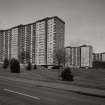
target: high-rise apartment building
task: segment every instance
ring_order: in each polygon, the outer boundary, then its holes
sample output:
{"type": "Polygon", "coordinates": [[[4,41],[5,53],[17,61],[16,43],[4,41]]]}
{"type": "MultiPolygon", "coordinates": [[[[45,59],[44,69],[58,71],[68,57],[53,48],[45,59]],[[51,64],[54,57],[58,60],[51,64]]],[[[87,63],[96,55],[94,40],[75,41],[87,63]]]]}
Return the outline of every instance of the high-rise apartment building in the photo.
{"type": "Polygon", "coordinates": [[[31,51],[32,47],[32,36],[33,34],[31,30],[33,28],[31,24],[27,24],[29,25],[25,25],[25,34],[26,32],[25,37],[25,47],[26,57],[26,61],[29,62],[29,60],[32,64],[32,49],[31,51]]]}
{"type": "Polygon", "coordinates": [[[36,43],[36,24],[34,22],[33,27],[31,30],[31,32],[34,34],[30,37],[33,39],[31,40],[32,42],[31,46],[32,44],[32,50],[31,48],[32,52],[32,63],[35,64],[35,55],[36,43]]]}
{"type": "Polygon", "coordinates": [[[80,49],[80,47],[66,47],[65,52],[66,50],[66,59],[65,57],[66,64],[64,65],[74,68],[79,68],[81,63],[80,49]]]}
{"type": "Polygon", "coordinates": [[[3,62],[4,58],[8,58],[9,60],[10,54],[10,48],[11,50],[10,45],[10,36],[11,38],[10,34],[10,30],[0,30],[0,62],[3,62]]]}
{"type": "Polygon", "coordinates": [[[103,53],[93,53],[93,61],[104,62],[105,62],[105,52],[101,52],[103,53]]]}
{"type": "Polygon", "coordinates": [[[80,46],[81,50],[81,67],[92,67],[93,58],[91,57],[93,57],[92,54],[93,51],[92,46],[88,45],[82,45],[84,46],[80,46]]]}
{"type": "Polygon", "coordinates": [[[92,46],[84,45],[83,46],[75,47],[66,47],[65,50],[66,54],[65,61],[65,66],[68,66],[73,68],[86,67],[92,67],[93,57],[92,58],[92,53],[93,49],[92,51],[92,46]]]}
{"type": "Polygon", "coordinates": [[[65,26],[65,22],[61,20],[61,19],[56,16],[54,17],[50,17],[40,20],[36,21],[36,22],[24,25],[20,25],[7,30],[0,30],[0,55],[0,61],[4,61],[2,60],[6,57],[9,59],[14,58],[18,59],[22,52],[25,52],[25,56],[26,56],[25,62],[29,62],[29,61],[34,64],[39,65],[55,65],[56,63],[56,51],[59,49],[64,48],[64,38],[65,26]],[[9,43],[6,43],[7,42],[9,43]]]}
{"type": "Polygon", "coordinates": [[[19,48],[18,49],[19,45],[19,30],[18,32],[19,28],[20,27],[13,27],[11,30],[11,58],[15,58],[18,59],[18,54],[19,56],[18,52],[19,48]]]}
{"type": "Polygon", "coordinates": [[[71,67],[71,47],[66,47],[65,50],[65,66],[70,67],[71,67]]]}
{"type": "Polygon", "coordinates": [[[17,26],[19,27],[18,30],[19,38],[18,36],[19,40],[18,38],[19,42],[19,43],[18,46],[19,44],[18,48],[19,46],[18,53],[19,53],[23,52],[25,49],[25,26],[23,25],[19,25],[21,26],[17,26]]]}
{"type": "Polygon", "coordinates": [[[93,61],[102,61],[102,54],[100,53],[93,53],[93,61]]]}
{"type": "Polygon", "coordinates": [[[7,40],[8,46],[8,50],[7,48],[8,52],[7,50],[8,54],[8,57],[6,58],[10,59],[11,57],[11,30],[9,30],[7,31],[8,37],[8,42],[7,40]]]}
{"type": "Polygon", "coordinates": [[[72,58],[71,56],[72,60],[71,61],[73,67],[75,67],[79,68],[80,66],[80,59],[81,61],[80,56],[81,58],[80,53],[80,47],[72,47],[71,51],[72,49],[71,54],[72,58]]]}
{"type": "Polygon", "coordinates": [[[47,49],[46,51],[47,43],[46,45],[47,41],[46,27],[46,18],[45,20],[37,21],[36,24],[36,37],[35,48],[36,46],[35,51],[35,64],[38,65],[47,65],[47,57],[46,59],[47,53],[46,54],[47,49]]]}
{"type": "Polygon", "coordinates": [[[60,49],[64,49],[64,35],[65,29],[64,25],[65,23],[60,19],[56,17],[54,18],[52,18],[48,19],[47,24],[47,63],[48,65],[52,65],[57,63],[56,56],[56,52],[60,49]]]}
{"type": "Polygon", "coordinates": [[[105,62],[105,52],[101,53],[102,57],[102,62],[105,62]]]}
{"type": "Polygon", "coordinates": [[[0,62],[3,62],[3,48],[4,44],[3,41],[4,43],[3,31],[4,30],[0,30],[0,62]]]}
{"type": "Polygon", "coordinates": [[[42,20],[36,22],[36,40],[35,47],[36,45],[35,49],[36,47],[35,54],[36,54],[35,57],[36,61],[35,59],[37,65],[41,65],[39,64],[46,65],[55,65],[57,63],[56,58],[56,51],[59,49],[63,49],[64,47],[64,37],[65,27],[64,23],[65,24],[62,20],[57,17],[52,17],[50,18],[46,18],[42,20]]]}

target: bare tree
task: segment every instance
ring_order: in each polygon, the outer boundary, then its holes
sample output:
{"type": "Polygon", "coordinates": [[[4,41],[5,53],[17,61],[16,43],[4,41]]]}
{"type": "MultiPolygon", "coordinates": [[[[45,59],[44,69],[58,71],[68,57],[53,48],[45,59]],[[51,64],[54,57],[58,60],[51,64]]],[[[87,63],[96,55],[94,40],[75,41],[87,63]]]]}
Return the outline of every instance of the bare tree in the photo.
{"type": "Polygon", "coordinates": [[[65,66],[68,66],[66,67],[70,66],[70,65],[72,61],[71,62],[72,58],[72,57],[69,51],[68,50],[67,52],[65,48],[65,66]]]}
{"type": "Polygon", "coordinates": [[[63,65],[64,67],[65,63],[66,60],[65,57],[66,52],[65,54],[65,49],[58,49],[56,52],[56,58],[58,65],[59,66],[63,65]]]}
{"type": "Polygon", "coordinates": [[[19,56],[19,61],[23,64],[26,62],[24,61],[29,62],[30,60],[30,53],[28,52],[22,51],[19,56]]]}
{"type": "MultiPolygon", "coordinates": [[[[57,49],[56,52],[56,60],[59,67],[61,66],[65,66],[66,57],[66,53],[64,48],[60,49],[57,49]]],[[[62,69],[58,69],[58,79],[62,78],[61,77],[61,75],[62,69]]]]}
{"type": "Polygon", "coordinates": [[[18,55],[20,63],[23,64],[24,68],[25,66],[25,60],[26,56],[25,51],[21,51],[19,57],[18,55]]]}
{"type": "Polygon", "coordinates": [[[26,56],[25,51],[22,51],[20,54],[19,58],[21,63],[24,64],[24,63],[26,56]]]}

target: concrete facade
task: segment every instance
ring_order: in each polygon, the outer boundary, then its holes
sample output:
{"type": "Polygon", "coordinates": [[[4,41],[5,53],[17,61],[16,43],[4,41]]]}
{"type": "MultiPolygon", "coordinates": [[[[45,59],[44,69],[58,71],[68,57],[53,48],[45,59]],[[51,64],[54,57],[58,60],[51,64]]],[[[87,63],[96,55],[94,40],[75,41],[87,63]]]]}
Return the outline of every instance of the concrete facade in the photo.
{"type": "Polygon", "coordinates": [[[66,58],[65,66],[67,66],[73,68],[88,67],[92,67],[93,60],[93,56],[92,55],[93,51],[92,46],[84,45],[83,46],[75,47],[66,47],[65,49],[66,55],[65,60],[66,58]]]}
{"type": "Polygon", "coordinates": [[[79,68],[81,63],[80,49],[80,47],[67,47],[65,48],[66,52],[66,59],[65,57],[66,61],[66,66],[68,66],[74,68],[79,68]]]}
{"type": "Polygon", "coordinates": [[[52,65],[57,64],[56,56],[56,52],[60,49],[64,49],[64,39],[65,27],[64,22],[63,22],[58,18],[55,17],[55,18],[48,19],[47,24],[47,63],[48,65],[52,65]]]}
{"type": "Polygon", "coordinates": [[[0,61],[3,62],[3,60],[6,56],[9,59],[13,58],[20,59],[19,57],[23,51],[24,52],[26,57],[25,62],[27,62],[29,61],[34,64],[39,65],[55,65],[56,63],[55,52],[56,54],[57,49],[65,48],[64,47],[64,40],[65,26],[65,22],[61,20],[61,19],[56,16],[52,17],[48,17],[41,20],[36,21],[36,22],[24,25],[20,25],[9,29],[7,30],[0,30],[0,61]]]}
{"type": "Polygon", "coordinates": [[[103,53],[102,54],[102,61],[105,62],[105,52],[103,53]]]}
{"type": "Polygon", "coordinates": [[[11,29],[11,58],[15,58],[18,59],[18,27],[15,27],[11,29]]]}
{"type": "Polygon", "coordinates": [[[92,67],[93,57],[92,59],[93,56],[92,55],[93,51],[92,46],[88,45],[79,46],[81,47],[81,67],[92,67]]]}
{"type": "Polygon", "coordinates": [[[102,61],[102,54],[100,53],[93,53],[93,61],[102,61]]]}

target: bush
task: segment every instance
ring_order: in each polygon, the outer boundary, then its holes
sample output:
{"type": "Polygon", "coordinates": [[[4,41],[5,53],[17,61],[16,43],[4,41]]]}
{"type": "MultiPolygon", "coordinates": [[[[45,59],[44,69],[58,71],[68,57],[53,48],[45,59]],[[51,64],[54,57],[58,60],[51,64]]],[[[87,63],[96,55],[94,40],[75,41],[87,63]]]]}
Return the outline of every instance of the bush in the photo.
{"type": "Polygon", "coordinates": [[[4,59],[3,68],[7,69],[5,68],[8,68],[9,64],[9,62],[7,58],[4,59]]]}
{"type": "Polygon", "coordinates": [[[48,68],[48,65],[41,65],[41,67],[46,68],[48,68]]]}
{"type": "Polygon", "coordinates": [[[53,66],[52,69],[58,69],[62,68],[62,66],[53,66]]]}
{"type": "Polygon", "coordinates": [[[73,81],[73,76],[69,67],[67,67],[61,72],[61,76],[62,80],[67,81],[73,81]]]}
{"type": "Polygon", "coordinates": [[[93,68],[97,68],[95,69],[101,68],[105,68],[105,62],[99,61],[94,61],[93,64],[93,68]]]}
{"type": "Polygon", "coordinates": [[[12,60],[11,58],[10,65],[10,69],[12,73],[20,73],[20,65],[19,61],[14,58],[12,60]]]}
{"type": "Polygon", "coordinates": [[[30,62],[28,62],[28,64],[26,68],[26,70],[31,70],[32,68],[32,66],[30,62]]]}
{"type": "Polygon", "coordinates": [[[36,69],[37,69],[37,66],[35,64],[33,68],[36,69]]]}

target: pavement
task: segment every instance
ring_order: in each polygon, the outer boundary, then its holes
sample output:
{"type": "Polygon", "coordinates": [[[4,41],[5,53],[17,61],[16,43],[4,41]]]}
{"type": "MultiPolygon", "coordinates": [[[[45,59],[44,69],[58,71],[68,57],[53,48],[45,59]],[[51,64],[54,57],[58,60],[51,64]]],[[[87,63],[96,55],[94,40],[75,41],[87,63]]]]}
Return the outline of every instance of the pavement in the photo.
{"type": "Polygon", "coordinates": [[[9,80],[13,81],[18,82],[24,83],[33,84],[37,86],[39,86],[51,88],[63,90],[70,91],[82,94],[94,96],[101,97],[105,98],[105,90],[92,88],[83,87],[72,85],[63,84],[59,83],[46,82],[44,81],[30,80],[21,78],[11,77],[0,76],[0,79],[9,80]]]}
{"type": "MultiPolygon", "coordinates": [[[[56,83],[44,82],[40,81],[36,81],[11,77],[0,76],[0,105],[105,105],[105,98],[103,97],[98,97],[91,95],[82,94],[78,94],[78,92],[83,91],[81,92],[85,91],[84,92],[88,91],[88,94],[90,90],[88,90],[88,89],[75,86],[60,84],[56,83]]],[[[99,90],[94,90],[94,92],[99,92],[99,90]]],[[[92,89],[91,91],[93,91],[92,89]]],[[[102,90],[101,91],[102,93],[102,90]]]]}

